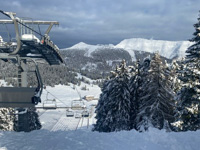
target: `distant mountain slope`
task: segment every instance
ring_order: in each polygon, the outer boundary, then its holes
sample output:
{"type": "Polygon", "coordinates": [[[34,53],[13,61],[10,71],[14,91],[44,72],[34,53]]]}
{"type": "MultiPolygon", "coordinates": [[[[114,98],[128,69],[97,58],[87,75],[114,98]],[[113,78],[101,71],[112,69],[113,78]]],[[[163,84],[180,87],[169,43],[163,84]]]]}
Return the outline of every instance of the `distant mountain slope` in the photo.
{"type": "Polygon", "coordinates": [[[150,40],[138,38],[134,38],[130,39],[126,39],[122,41],[114,47],[116,48],[120,48],[124,49],[130,53],[131,52],[135,50],[139,51],[150,52],[150,53],[159,52],[161,56],[165,57],[169,59],[180,58],[185,56],[185,52],[189,46],[190,46],[194,43],[187,41],[170,41],[154,40],[150,40]]]}
{"type": "Polygon", "coordinates": [[[134,61],[138,60],[142,60],[146,57],[151,56],[154,52],[159,52],[162,57],[168,61],[171,61],[172,59],[181,58],[185,56],[185,52],[192,43],[187,41],[176,41],[178,42],[172,41],[150,40],[144,39],[135,38],[131,39],[126,39],[122,41],[116,45],[108,44],[110,45],[91,45],[81,42],[69,48],[63,49],[62,48],[61,53],[65,59],[67,66],[74,69],[82,71],[84,70],[91,73],[92,72],[94,76],[106,73],[114,69],[117,64],[123,59],[125,59],[128,65],[132,65],[134,61]]]}
{"type": "Polygon", "coordinates": [[[130,39],[126,39],[122,41],[118,44],[114,46],[115,45],[109,44],[111,45],[91,45],[81,42],[69,48],[63,49],[64,50],[72,50],[72,49],[84,50],[85,52],[84,56],[86,56],[91,57],[92,55],[91,54],[97,50],[106,49],[122,49],[128,52],[133,60],[136,60],[135,53],[134,51],[140,51],[152,53],[157,52],[159,52],[161,56],[165,57],[169,59],[180,58],[185,56],[185,52],[189,46],[190,46],[194,43],[187,41],[170,41],[154,40],[150,40],[138,38],[134,38],[130,39]]]}

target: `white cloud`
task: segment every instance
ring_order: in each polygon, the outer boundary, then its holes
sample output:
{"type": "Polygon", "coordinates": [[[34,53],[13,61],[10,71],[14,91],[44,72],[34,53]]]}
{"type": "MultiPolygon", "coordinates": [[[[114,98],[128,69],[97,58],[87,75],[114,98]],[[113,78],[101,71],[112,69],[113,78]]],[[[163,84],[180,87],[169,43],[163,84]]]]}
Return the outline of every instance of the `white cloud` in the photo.
{"type": "MultiPolygon", "coordinates": [[[[92,42],[106,43],[106,42],[115,44],[125,38],[137,37],[146,38],[151,38],[152,36],[156,39],[167,40],[185,40],[189,39],[194,31],[193,24],[197,22],[198,12],[200,4],[199,0],[133,0],[86,0],[78,0],[74,1],[68,0],[57,0],[53,1],[45,0],[36,0],[32,1],[26,0],[17,0],[11,1],[0,0],[1,4],[1,9],[16,12],[19,16],[30,17],[34,19],[49,20],[53,20],[61,22],[59,28],[53,28],[51,34],[61,40],[68,38],[78,41],[78,40],[93,44],[92,42]]],[[[65,41],[59,41],[65,48],[69,45],[64,46],[65,41]]]]}

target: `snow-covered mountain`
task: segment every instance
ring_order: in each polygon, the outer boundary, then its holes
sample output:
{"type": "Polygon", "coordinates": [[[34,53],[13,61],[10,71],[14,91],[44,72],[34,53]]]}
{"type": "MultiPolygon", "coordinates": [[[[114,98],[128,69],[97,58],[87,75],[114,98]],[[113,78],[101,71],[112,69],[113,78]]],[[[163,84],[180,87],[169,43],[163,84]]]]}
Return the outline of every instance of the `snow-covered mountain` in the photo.
{"type": "Polygon", "coordinates": [[[90,57],[93,56],[90,54],[96,51],[96,50],[110,48],[114,48],[114,45],[111,44],[107,45],[93,45],[87,44],[83,42],[79,42],[81,43],[76,44],[73,46],[69,48],[63,50],[72,50],[73,49],[84,50],[87,52],[83,55],[85,56],[90,57]]]}
{"type": "Polygon", "coordinates": [[[134,61],[138,60],[142,60],[150,55],[151,58],[152,53],[159,52],[161,56],[165,57],[169,62],[173,59],[181,58],[185,56],[185,52],[190,45],[194,44],[188,41],[168,41],[154,40],[150,40],[138,38],[133,38],[131,39],[126,39],[122,41],[116,45],[108,44],[110,45],[91,45],[81,42],[69,48],[64,49],[61,51],[68,67],[80,70],[86,70],[93,73],[97,75],[109,72],[114,69],[117,64],[124,58],[128,64],[128,65],[132,65],[134,61]]]}
{"type": "Polygon", "coordinates": [[[71,68],[79,70],[85,70],[91,72],[93,72],[95,76],[103,74],[111,71],[115,66],[117,64],[123,59],[125,59],[128,64],[132,63],[132,60],[130,55],[126,50],[119,48],[115,48],[114,45],[91,45],[81,42],[69,48],[62,50],[61,53],[65,59],[65,61],[68,67],[71,68]]]}
{"type": "Polygon", "coordinates": [[[169,59],[180,58],[185,56],[185,52],[189,46],[190,46],[194,43],[187,41],[170,41],[154,40],[150,40],[138,38],[134,38],[130,39],[125,39],[115,46],[115,48],[121,48],[127,50],[130,54],[131,55],[132,53],[132,57],[134,57],[133,52],[134,50],[148,52],[150,53],[159,52],[161,56],[165,57],[169,59]]]}
{"type": "Polygon", "coordinates": [[[137,59],[135,55],[135,51],[140,52],[145,52],[152,53],[159,52],[161,56],[168,58],[168,59],[181,58],[185,56],[185,52],[189,46],[190,46],[194,43],[187,41],[172,41],[152,40],[151,38],[151,40],[139,38],[132,38],[130,39],[126,39],[122,41],[118,44],[114,46],[114,45],[111,44],[107,45],[91,45],[81,42],[69,48],[63,49],[64,50],[70,50],[74,49],[83,50],[85,51],[84,57],[85,56],[91,57],[92,55],[91,54],[98,50],[105,49],[122,49],[128,52],[130,55],[133,61],[134,61],[137,59]]]}

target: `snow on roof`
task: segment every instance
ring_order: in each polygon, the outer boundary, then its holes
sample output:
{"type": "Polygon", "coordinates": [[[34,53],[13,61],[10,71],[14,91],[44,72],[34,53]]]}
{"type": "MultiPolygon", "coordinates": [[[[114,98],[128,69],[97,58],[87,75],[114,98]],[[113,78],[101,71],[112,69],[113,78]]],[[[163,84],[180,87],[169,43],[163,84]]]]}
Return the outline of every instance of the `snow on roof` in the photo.
{"type": "Polygon", "coordinates": [[[23,34],[21,37],[22,40],[29,40],[27,41],[36,40],[39,44],[40,41],[35,35],[31,34],[23,34]]]}

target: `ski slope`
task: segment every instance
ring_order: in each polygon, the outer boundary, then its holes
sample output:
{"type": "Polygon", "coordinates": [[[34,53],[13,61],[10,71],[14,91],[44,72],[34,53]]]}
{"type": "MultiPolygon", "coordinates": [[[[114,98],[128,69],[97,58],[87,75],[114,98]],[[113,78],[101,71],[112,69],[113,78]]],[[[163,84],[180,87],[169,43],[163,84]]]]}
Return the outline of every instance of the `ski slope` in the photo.
{"type": "MultiPolygon", "coordinates": [[[[71,117],[66,117],[66,109],[48,110],[44,110],[38,109],[38,112],[40,120],[42,125],[42,129],[48,130],[51,131],[61,131],[76,130],[81,128],[82,129],[88,129],[88,126],[92,126],[92,123],[93,125],[95,121],[94,114],[94,110],[95,109],[91,108],[90,113],[92,116],[86,118],[86,117],[79,118],[75,118],[75,116],[71,117]]],[[[75,113],[82,114],[80,113],[84,110],[78,110],[80,111],[75,110],[74,113],[77,114],[75,113]]]]}
{"type": "MultiPolygon", "coordinates": [[[[89,125],[87,117],[82,120],[82,118],[66,117],[66,109],[47,110],[41,109],[37,109],[42,125],[42,129],[28,133],[20,132],[0,131],[0,150],[68,150],[128,150],[132,149],[137,150],[199,150],[200,144],[200,131],[192,132],[182,132],[178,133],[172,132],[168,133],[163,130],[151,129],[147,132],[143,133],[140,133],[134,130],[130,131],[124,131],[112,133],[100,133],[91,131],[92,126],[95,122],[95,117],[94,108],[93,104],[97,103],[97,101],[93,101],[89,102],[85,102],[88,109],[91,115],[89,119],[89,125]]],[[[70,105],[72,100],[80,97],[74,89],[69,86],[58,85],[54,87],[47,87],[47,90],[53,93],[57,98],[63,102],[58,101],[59,105],[57,106],[70,105]]],[[[100,88],[90,85],[92,86],[87,85],[90,91],[83,91],[79,89],[82,87],[77,87],[77,88],[81,95],[92,95],[99,96],[100,92],[100,88]]],[[[45,91],[42,100],[46,100],[45,91]]],[[[81,110],[77,111],[74,113],[81,113],[81,110]]]]}

